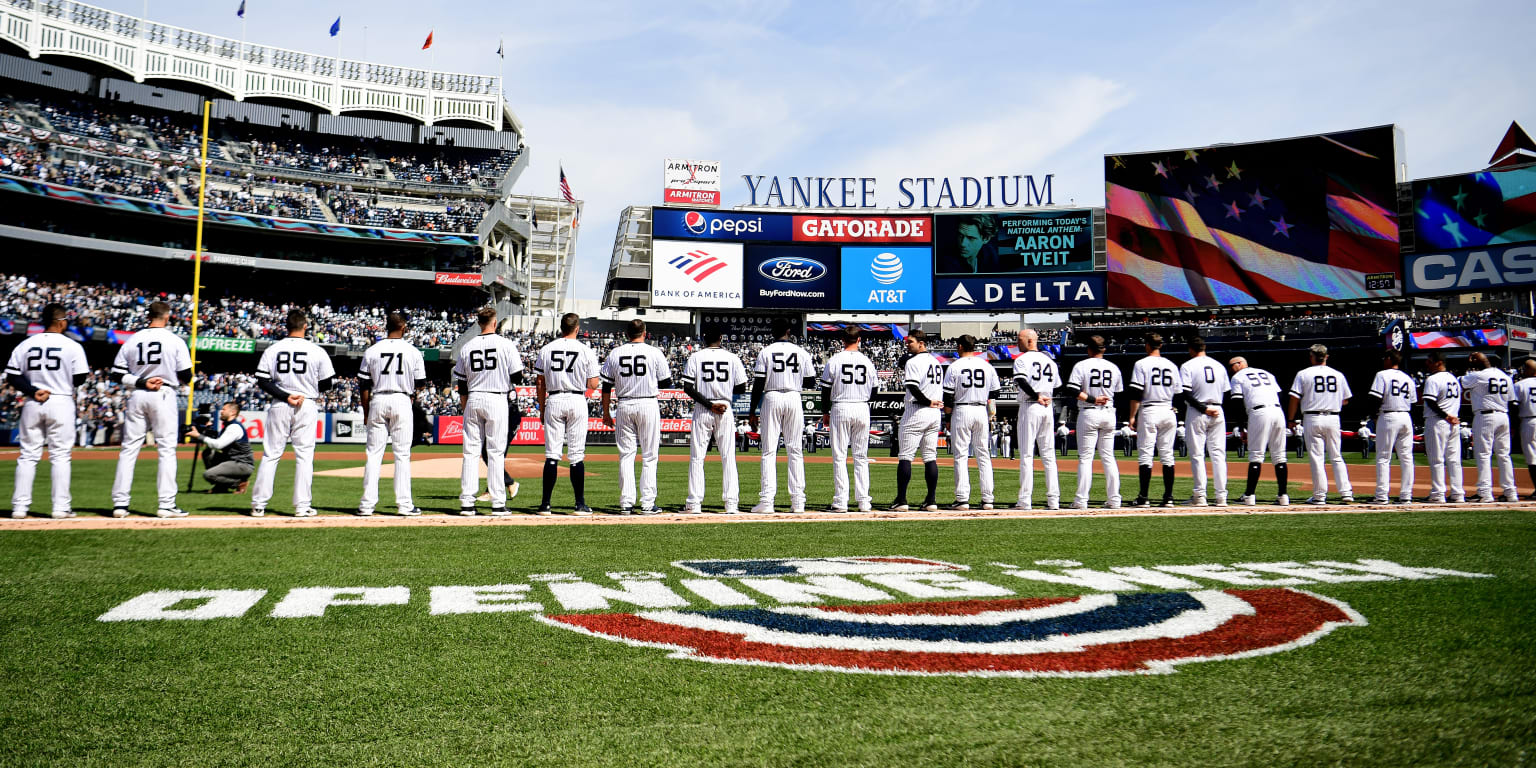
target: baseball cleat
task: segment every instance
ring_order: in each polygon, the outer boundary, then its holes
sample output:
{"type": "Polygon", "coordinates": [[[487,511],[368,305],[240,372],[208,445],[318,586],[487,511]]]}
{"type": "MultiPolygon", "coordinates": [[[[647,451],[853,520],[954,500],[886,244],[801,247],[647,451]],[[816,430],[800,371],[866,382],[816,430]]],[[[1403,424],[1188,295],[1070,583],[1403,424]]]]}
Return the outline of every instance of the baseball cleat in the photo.
{"type": "Polygon", "coordinates": [[[1340,496],[1340,504],[1353,504],[1354,500],[1353,496],[1349,494],[1345,494],[1340,496]]]}
{"type": "Polygon", "coordinates": [[[1251,507],[1257,505],[1256,495],[1243,495],[1240,500],[1240,504],[1251,507]]]}
{"type": "Polygon", "coordinates": [[[1131,504],[1132,507],[1146,508],[1151,506],[1149,499],[1143,496],[1138,496],[1131,504]]]}
{"type": "Polygon", "coordinates": [[[1120,501],[1107,501],[1103,506],[1104,509],[1120,509],[1122,505],[1120,501]]]}
{"type": "Polygon", "coordinates": [[[1275,504],[1278,506],[1290,506],[1290,497],[1286,494],[1282,494],[1277,497],[1275,504]]]}
{"type": "Polygon", "coordinates": [[[805,508],[802,503],[801,505],[793,505],[790,510],[791,514],[805,514],[805,508]]]}
{"type": "Polygon", "coordinates": [[[10,515],[12,519],[24,519],[29,515],[26,509],[13,509],[10,515]]]}
{"type": "Polygon", "coordinates": [[[658,507],[649,506],[647,507],[643,507],[638,510],[638,514],[644,516],[650,516],[659,514],[664,511],[658,507]]]}
{"type": "Polygon", "coordinates": [[[1451,498],[1450,503],[1461,504],[1466,503],[1466,500],[1464,496],[1459,497],[1451,498]]]}
{"type": "MultiPolygon", "coordinates": [[[[1187,505],[1194,507],[1205,507],[1209,505],[1205,496],[1193,496],[1187,505]]],[[[1218,506],[1224,506],[1224,502],[1223,504],[1218,504],[1218,506]]]]}
{"type": "Polygon", "coordinates": [[[928,503],[923,506],[923,511],[933,513],[939,512],[939,506],[935,503],[928,503]]]}
{"type": "Polygon", "coordinates": [[[1446,499],[1442,496],[1439,497],[1431,495],[1424,498],[1424,503],[1429,504],[1446,504],[1446,499]]]}
{"type": "Polygon", "coordinates": [[[889,507],[888,511],[892,512],[903,513],[910,511],[910,506],[905,503],[897,503],[889,507]]]}
{"type": "Polygon", "coordinates": [[[404,517],[418,516],[421,514],[419,510],[413,509],[402,509],[398,510],[397,515],[404,517]]]}
{"type": "Polygon", "coordinates": [[[872,511],[872,505],[868,503],[861,503],[858,508],[858,511],[862,513],[867,513],[872,511]]]}
{"type": "Polygon", "coordinates": [[[970,511],[970,506],[968,502],[957,501],[952,507],[952,511],[970,511]]]}
{"type": "Polygon", "coordinates": [[[733,504],[725,507],[721,512],[721,514],[728,515],[734,515],[739,514],[738,507],[733,504]]]}
{"type": "Polygon", "coordinates": [[[1087,510],[1088,508],[1087,503],[1085,502],[1074,501],[1071,505],[1070,509],[1079,510],[1087,510]]]}
{"type": "Polygon", "coordinates": [[[1486,504],[1490,504],[1494,502],[1494,498],[1491,496],[1480,496],[1476,498],[1476,503],[1486,504]]]}
{"type": "Polygon", "coordinates": [[[1390,503],[1389,497],[1383,496],[1376,496],[1371,499],[1370,503],[1372,504],[1385,505],[1390,503]]]}
{"type": "Polygon", "coordinates": [[[297,510],[293,516],[296,517],[312,517],[317,516],[317,512],[311,508],[297,510]]]}
{"type": "Polygon", "coordinates": [[[476,513],[476,508],[471,505],[469,506],[461,506],[459,513],[462,516],[474,516],[476,513]]]}
{"type": "Polygon", "coordinates": [[[489,514],[496,517],[505,517],[510,515],[511,511],[506,507],[492,507],[489,514]]]}
{"type": "Polygon", "coordinates": [[[162,518],[180,518],[189,516],[187,512],[179,508],[174,507],[172,508],[162,508],[157,511],[157,517],[162,518]]]}
{"type": "Polygon", "coordinates": [[[520,482],[514,480],[512,484],[506,489],[507,493],[507,499],[509,500],[516,497],[520,489],[520,482]]]}
{"type": "Polygon", "coordinates": [[[686,515],[697,515],[702,514],[699,505],[685,505],[679,512],[679,514],[686,515]]]}
{"type": "Polygon", "coordinates": [[[842,507],[832,507],[828,508],[827,512],[834,514],[845,514],[848,512],[848,508],[846,506],[842,507]]]}
{"type": "Polygon", "coordinates": [[[1225,496],[1221,496],[1216,499],[1213,505],[1218,508],[1224,508],[1228,506],[1228,500],[1225,496]]]}
{"type": "Polygon", "coordinates": [[[1028,500],[1020,500],[1014,505],[1013,509],[1023,511],[1030,511],[1032,508],[1032,503],[1028,500]]]}
{"type": "Polygon", "coordinates": [[[124,518],[128,516],[130,512],[127,506],[123,506],[119,507],[114,507],[110,514],[114,518],[124,518]]]}
{"type": "Polygon", "coordinates": [[[1407,497],[1401,497],[1397,499],[1395,503],[1402,505],[1406,505],[1414,503],[1414,499],[1411,496],[1407,497]]]}
{"type": "Polygon", "coordinates": [[[986,511],[995,510],[995,505],[991,502],[984,502],[981,507],[982,510],[986,511]]]}
{"type": "Polygon", "coordinates": [[[593,512],[590,507],[585,504],[580,504],[575,507],[571,513],[574,516],[591,516],[593,512]]]}
{"type": "Polygon", "coordinates": [[[759,503],[751,508],[749,511],[750,514],[773,514],[775,511],[773,505],[764,503],[759,503]]]}
{"type": "Polygon", "coordinates": [[[1520,499],[1517,493],[1509,493],[1505,494],[1503,498],[1505,502],[1512,503],[1518,503],[1520,499]]]}
{"type": "Polygon", "coordinates": [[[1309,497],[1309,499],[1305,502],[1307,505],[1322,506],[1326,506],[1328,503],[1326,498],[1309,497]]]}
{"type": "Polygon", "coordinates": [[[51,514],[52,519],[67,519],[76,517],[76,513],[71,510],[67,510],[63,511],[56,511],[51,514]]]}
{"type": "Polygon", "coordinates": [[[1053,500],[1047,502],[1046,509],[1049,511],[1056,511],[1060,509],[1059,502],[1053,500]]]}
{"type": "Polygon", "coordinates": [[[361,517],[369,517],[374,515],[373,510],[362,509],[357,509],[355,515],[361,517]]]}
{"type": "Polygon", "coordinates": [[[1161,502],[1160,506],[1164,508],[1172,508],[1176,507],[1176,503],[1174,499],[1170,496],[1171,497],[1164,497],[1161,502]]]}
{"type": "Polygon", "coordinates": [[[550,516],[553,514],[553,510],[549,504],[541,504],[533,510],[533,514],[539,516],[550,516]]]}
{"type": "Polygon", "coordinates": [[[485,492],[476,497],[476,502],[488,502],[491,500],[491,496],[489,492],[485,492]]]}
{"type": "Polygon", "coordinates": [[[264,508],[252,508],[250,515],[253,517],[263,517],[265,512],[264,508]]]}

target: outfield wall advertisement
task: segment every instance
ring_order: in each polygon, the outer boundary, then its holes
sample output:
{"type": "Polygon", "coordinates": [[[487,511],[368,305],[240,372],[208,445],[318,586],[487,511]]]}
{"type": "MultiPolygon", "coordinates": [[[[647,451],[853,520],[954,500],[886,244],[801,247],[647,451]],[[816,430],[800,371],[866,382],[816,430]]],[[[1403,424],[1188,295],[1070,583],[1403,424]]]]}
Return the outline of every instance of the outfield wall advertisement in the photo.
{"type": "Polygon", "coordinates": [[[1094,256],[1092,210],[941,216],[855,215],[686,210],[653,208],[652,306],[691,309],[799,310],[918,313],[939,310],[1005,311],[1026,309],[1099,308],[1105,307],[1105,277],[1091,273],[1094,256]],[[947,264],[936,263],[936,251],[947,264]],[[986,243],[974,242],[984,233],[986,243]]]}

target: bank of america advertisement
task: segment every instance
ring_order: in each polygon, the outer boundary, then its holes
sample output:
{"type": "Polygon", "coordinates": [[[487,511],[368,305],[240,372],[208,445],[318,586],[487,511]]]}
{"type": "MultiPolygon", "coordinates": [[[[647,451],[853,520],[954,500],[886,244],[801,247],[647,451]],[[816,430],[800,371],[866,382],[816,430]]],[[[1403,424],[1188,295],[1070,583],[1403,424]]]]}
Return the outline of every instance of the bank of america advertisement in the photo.
{"type": "Polygon", "coordinates": [[[651,306],[655,307],[739,309],[743,307],[743,246],[739,243],[654,240],[652,253],[651,306]]]}
{"type": "Polygon", "coordinates": [[[936,271],[939,275],[959,277],[975,275],[1024,275],[1048,272],[1089,272],[1093,270],[1093,214],[1091,210],[1066,210],[1060,211],[960,214],[935,216],[934,227],[936,271]]]}
{"type": "Polygon", "coordinates": [[[694,206],[719,206],[722,198],[720,171],[720,162],[670,159],[664,162],[664,203],[694,206]]]}

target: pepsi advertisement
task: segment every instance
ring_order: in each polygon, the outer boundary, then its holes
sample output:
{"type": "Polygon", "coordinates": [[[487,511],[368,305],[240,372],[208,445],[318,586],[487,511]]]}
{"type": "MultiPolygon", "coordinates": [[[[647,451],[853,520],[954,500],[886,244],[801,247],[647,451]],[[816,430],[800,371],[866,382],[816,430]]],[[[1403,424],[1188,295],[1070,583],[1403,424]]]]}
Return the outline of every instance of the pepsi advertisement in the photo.
{"type": "Polygon", "coordinates": [[[788,242],[793,240],[793,217],[789,215],[720,211],[680,210],[657,207],[652,209],[652,221],[653,237],[660,239],[700,239],[726,241],[769,241],[788,242]]]}
{"type": "Polygon", "coordinates": [[[815,246],[749,245],[746,250],[743,301],[747,308],[805,308],[825,311],[840,305],[840,249],[836,246],[815,246]]]}

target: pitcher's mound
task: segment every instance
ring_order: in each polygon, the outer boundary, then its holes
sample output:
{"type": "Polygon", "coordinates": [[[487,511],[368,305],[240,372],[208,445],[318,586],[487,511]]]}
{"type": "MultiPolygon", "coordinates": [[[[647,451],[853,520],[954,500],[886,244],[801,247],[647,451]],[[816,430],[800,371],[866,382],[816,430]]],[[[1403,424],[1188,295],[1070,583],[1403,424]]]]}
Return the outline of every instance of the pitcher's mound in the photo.
{"type": "MultiPolygon", "coordinates": [[[[445,479],[459,478],[462,467],[462,456],[435,456],[430,458],[413,458],[411,464],[412,478],[445,479]]],[[[515,479],[523,479],[541,477],[544,461],[543,456],[518,456],[507,458],[505,462],[506,471],[515,479]]],[[[359,478],[364,476],[364,466],[353,467],[314,472],[315,476],[359,478]]],[[[380,478],[394,478],[394,463],[385,462],[381,467],[380,478]]],[[[559,476],[568,476],[568,468],[563,462],[559,469],[559,476]]],[[[486,468],[482,462],[479,469],[479,477],[486,478],[486,468]]],[[[589,471],[585,474],[590,477],[599,474],[589,471]]]]}

